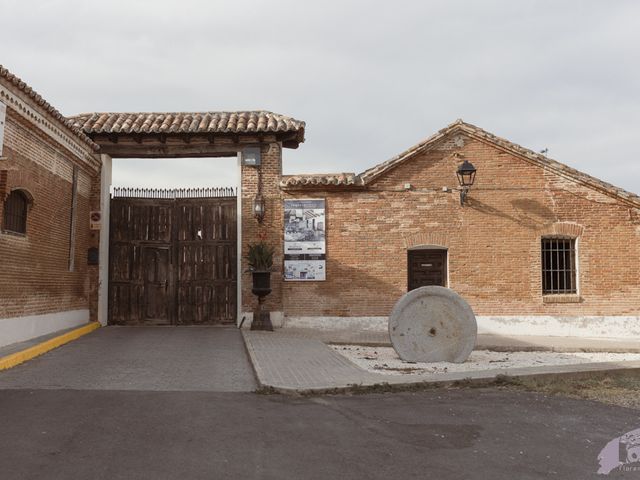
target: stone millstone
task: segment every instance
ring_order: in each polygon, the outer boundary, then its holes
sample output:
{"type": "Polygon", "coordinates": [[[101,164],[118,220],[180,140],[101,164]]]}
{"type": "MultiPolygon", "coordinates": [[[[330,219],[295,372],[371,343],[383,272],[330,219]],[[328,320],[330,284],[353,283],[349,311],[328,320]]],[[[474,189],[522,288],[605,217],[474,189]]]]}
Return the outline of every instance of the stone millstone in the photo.
{"type": "Polygon", "coordinates": [[[477,335],[477,325],[474,313],[468,303],[454,291],[440,286],[426,286],[411,291],[401,297],[392,310],[389,320],[389,332],[392,345],[402,360],[412,362],[445,362],[462,363],[467,359],[475,346],[477,335]]]}

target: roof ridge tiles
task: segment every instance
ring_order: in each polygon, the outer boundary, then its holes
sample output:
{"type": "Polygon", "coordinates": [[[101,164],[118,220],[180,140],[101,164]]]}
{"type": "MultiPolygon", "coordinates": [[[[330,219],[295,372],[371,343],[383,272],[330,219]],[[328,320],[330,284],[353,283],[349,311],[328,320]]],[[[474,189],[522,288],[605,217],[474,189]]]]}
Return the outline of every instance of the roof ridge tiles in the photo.
{"type": "Polygon", "coordinates": [[[88,134],[101,133],[135,133],[141,131],[153,133],[216,133],[291,132],[296,133],[301,142],[304,138],[305,122],[283,115],[263,110],[253,110],[249,111],[215,111],[193,112],[99,112],[85,113],[69,117],[74,124],[88,134]],[[162,117],[163,121],[155,121],[162,117]]]}

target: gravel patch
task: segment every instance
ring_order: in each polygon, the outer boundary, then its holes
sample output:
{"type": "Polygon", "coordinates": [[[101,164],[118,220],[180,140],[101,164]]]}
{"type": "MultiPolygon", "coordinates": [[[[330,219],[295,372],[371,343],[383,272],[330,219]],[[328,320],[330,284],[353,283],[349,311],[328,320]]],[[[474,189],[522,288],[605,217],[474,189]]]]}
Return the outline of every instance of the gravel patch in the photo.
{"type": "Polygon", "coordinates": [[[433,363],[417,363],[405,362],[400,359],[394,349],[390,347],[370,347],[354,345],[330,345],[334,350],[365,370],[376,373],[393,375],[404,374],[413,374],[431,376],[456,372],[466,372],[488,370],[590,363],[640,361],[640,353],[616,353],[600,352],[596,353],[574,352],[570,353],[548,352],[527,352],[523,351],[509,352],[499,352],[484,350],[473,351],[465,363],[458,364],[445,362],[433,363]]]}

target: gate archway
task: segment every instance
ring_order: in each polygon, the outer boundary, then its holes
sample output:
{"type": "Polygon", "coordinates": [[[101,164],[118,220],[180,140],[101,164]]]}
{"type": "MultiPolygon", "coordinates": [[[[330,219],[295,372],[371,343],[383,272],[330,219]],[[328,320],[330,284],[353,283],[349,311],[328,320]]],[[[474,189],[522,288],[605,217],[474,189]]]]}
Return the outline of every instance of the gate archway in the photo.
{"type": "Polygon", "coordinates": [[[109,323],[117,325],[201,325],[232,324],[236,321],[237,277],[237,237],[236,190],[231,188],[185,189],[128,189],[116,188],[111,201],[110,228],[109,307],[109,323]]]}
{"type": "MultiPolygon", "coordinates": [[[[102,163],[99,204],[92,207],[102,212],[102,218],[109,218],[112,159],[152,158],[195,158],[234,157],[238,159],[239,178],[236,209],[238,218],[237,251],[244,249],[261,238],[261,229],[256,227],[252,212],[252,202],[261,186],[260,194],[268,206],[262,224],[272,226],[272,232],[281,231],[273,226],[283,224],[280,183],[282,176],[282,149],[296,148],[304,141],[305,123],[290,117],[267,111],[241,111],[236,112],[94,112],[71,117],[74,125],[99,145],[102,163]],[[260,156],[244,163],[242,153],[249,148],[260,151],[260,156]]],[[[93,302],[92,313],[103,324],[108,324],[108,309],[112,296],[109,292],[109,279],[110,237],[108,225],[101,225],[99,235],[99,260],[96,274],[99,280],[95,282],[96,288],[91,294],[93,302]]],[[[237,277],[236,320],[239,325],[242,318],[253,310],[256,301],[251,292],[249,275],[244,273],[248,266],[242,255],[237,255],[237,277]]],[[[275,280],[281,272],[281,259],[277,258],[271,296],[266,300],[273,315],[283,314],[282,280],[275,280]]],[[[283,249],[282,235],[271,235],[269,241],[278,253],[283,249]]],[[[160,251],[153,254],[160,262],[164,254],[160,251]]]]}

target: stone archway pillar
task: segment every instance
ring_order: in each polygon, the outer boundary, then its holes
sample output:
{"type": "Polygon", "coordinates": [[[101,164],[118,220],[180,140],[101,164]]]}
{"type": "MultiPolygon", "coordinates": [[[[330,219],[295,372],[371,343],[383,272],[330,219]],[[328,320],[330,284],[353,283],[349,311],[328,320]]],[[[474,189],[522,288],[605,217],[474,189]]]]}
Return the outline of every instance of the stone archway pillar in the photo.
{"type": "Polygon", "coordinates": [[[110,202],[110,189],[112,182],[112,159],[109,155],[100,154],[101,162],[99,209],[101,213],[101,227],[99,231],[99,260],[97,286],[98,291],[97,314],[97,320],[103,326],[107,325],[108,319],[109,255],[109,236],[110,202]]]}

